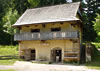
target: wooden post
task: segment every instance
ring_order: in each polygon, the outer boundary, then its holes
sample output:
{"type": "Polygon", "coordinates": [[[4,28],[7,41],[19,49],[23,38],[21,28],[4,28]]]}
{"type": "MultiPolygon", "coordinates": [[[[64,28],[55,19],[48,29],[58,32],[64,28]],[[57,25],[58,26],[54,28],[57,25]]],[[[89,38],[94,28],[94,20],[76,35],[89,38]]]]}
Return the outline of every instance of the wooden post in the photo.
{"type": "Polygon", "coordinates": [[[86,62],[92,61],[91,60],[91,52],[92,54],[91,49],[92,49],[91,44],[87,43],[86,46],[86,62]]]}
{"type": "Polygon", "coordinates": [[[27,49],[25,51],[25,60],[30,60],[31,54],[30,56],[30,51],[31,50],[27,49]]]}

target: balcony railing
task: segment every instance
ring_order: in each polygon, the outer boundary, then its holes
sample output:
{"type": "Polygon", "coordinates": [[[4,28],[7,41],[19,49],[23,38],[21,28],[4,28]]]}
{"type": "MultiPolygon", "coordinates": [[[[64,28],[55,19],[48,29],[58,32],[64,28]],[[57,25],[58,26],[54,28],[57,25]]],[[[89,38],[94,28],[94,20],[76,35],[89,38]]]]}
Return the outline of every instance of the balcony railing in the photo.
{"type": "Polygon", "coordinates": [[[34,33],[28,32],[17,34],[14,35],[14,39],[15,41],[26,40],[45,40],[58,39],[77,39],[79,35],[78,31],[68,31],[66,32],[53,32],[39,33],[34,33]]]}

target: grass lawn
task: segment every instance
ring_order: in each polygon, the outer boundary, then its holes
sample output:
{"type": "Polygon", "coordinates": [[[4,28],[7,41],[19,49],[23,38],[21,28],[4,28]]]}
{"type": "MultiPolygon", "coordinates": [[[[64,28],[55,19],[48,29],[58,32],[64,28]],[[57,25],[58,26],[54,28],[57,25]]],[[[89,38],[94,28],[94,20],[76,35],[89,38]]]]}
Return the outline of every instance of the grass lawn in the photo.
{"type": "Polygon", "coordinates": [[[17,59],[13,59],[12,57],[12,59],[0,60],[0,65],[12,65],[17,61],[19,60],[17,59]]]}
{"type": "Polygon", "coordinates": [[[88,68],[95,69],[99,69],[100,71],[100,53],[95,47],[94,52],[93,61],[91,62],[89,62],[85,64],[88,68]]]}
{"type": "Polygon", "coordinates": [[[17,55],[18,54],[18,50],[17,47],[19,46],[0,46],[0,56],[9,55],[17,55]]]}
{"type": "Polygon", "coordinates": [[[94,62],[90,62],[86,63],[86,66],[91,69],[99,69],[100,71],[100,61],[92,61],[94,62]]]}
{"type": "Polygon", "coordinates": [[[13,56],[18,55],[18,51],[17,46],[0,46],[0,56],[4,56],[4,57],[0,57],[0,65],[10,65],[15,64],[13,63],[19,59],[15,57],[5,57],[7,56],[12,55],[13,56]]]}

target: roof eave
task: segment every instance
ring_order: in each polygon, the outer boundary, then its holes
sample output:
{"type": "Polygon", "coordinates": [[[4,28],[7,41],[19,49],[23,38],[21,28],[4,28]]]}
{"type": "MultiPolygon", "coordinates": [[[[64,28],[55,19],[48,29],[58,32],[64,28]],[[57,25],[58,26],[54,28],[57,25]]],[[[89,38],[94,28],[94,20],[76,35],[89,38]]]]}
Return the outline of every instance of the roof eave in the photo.
{"type": "Polygon", "coordinates": [[[79,20],[73,20],[69,21],[58,21],[52,22],[48,22],[36,23],[32,24],[34,23],[23,24],[19,25],[12,25],[12,27],[16,27],[20,26],[31,25],[44,24],[52,23],[65,22],[70,22],[74,21],[78,21],[82,22],[79,20]]]}

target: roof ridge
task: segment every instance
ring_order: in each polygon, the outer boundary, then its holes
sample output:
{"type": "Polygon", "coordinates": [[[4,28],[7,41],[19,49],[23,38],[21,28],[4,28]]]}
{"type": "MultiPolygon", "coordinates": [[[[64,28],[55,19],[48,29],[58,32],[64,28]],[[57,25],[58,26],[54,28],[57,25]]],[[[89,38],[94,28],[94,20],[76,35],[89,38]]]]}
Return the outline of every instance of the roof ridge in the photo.
{"type": "Polygon", "coordinates": [[[80,4],[80,2],[70,2],[72,3],[67,3],[54,5],[49,6],[39,7],[27,9],[28,10],[34,10],[43,8],[47,8],[52,7],[64,5],[75,4],[80,4]]]}

